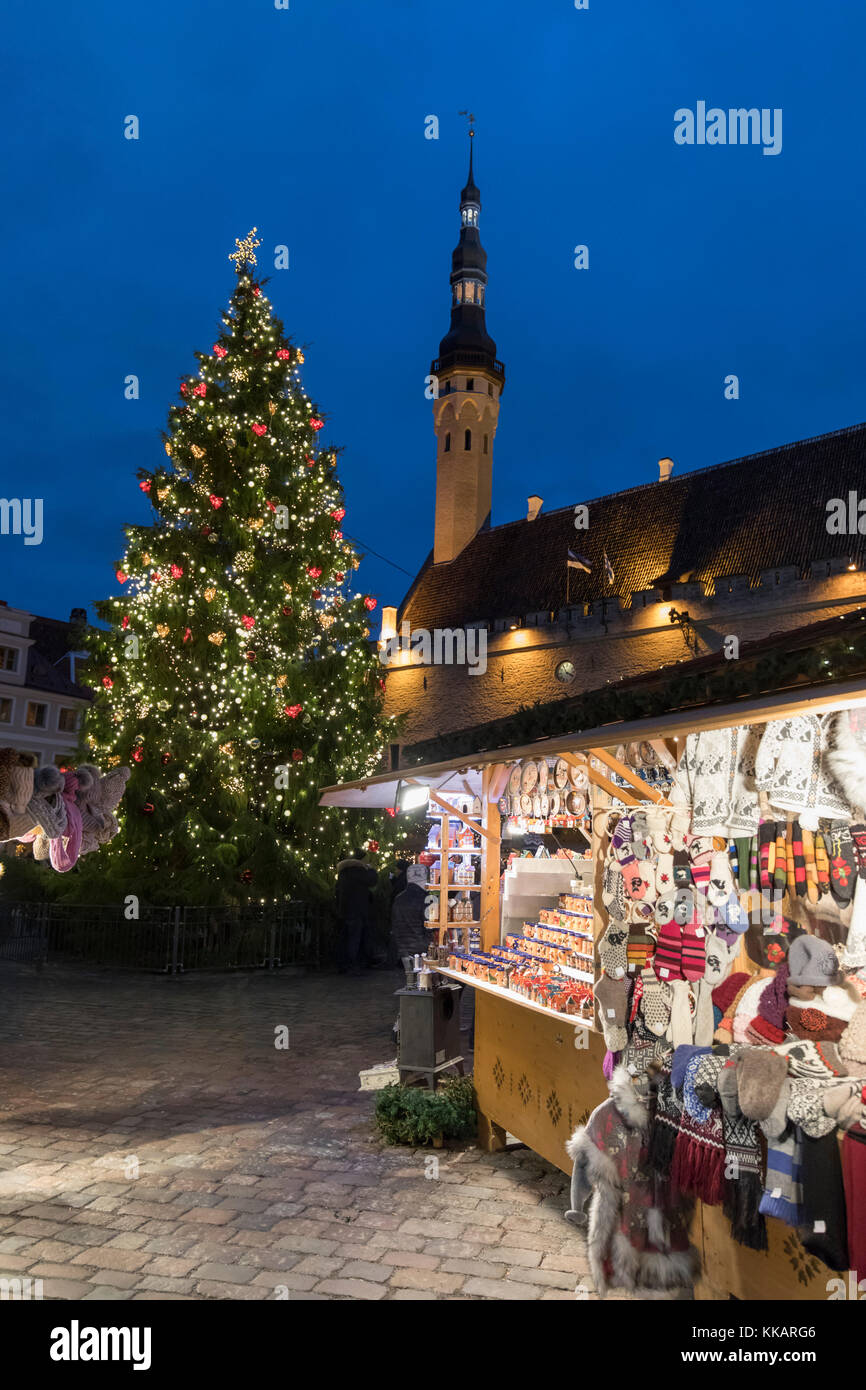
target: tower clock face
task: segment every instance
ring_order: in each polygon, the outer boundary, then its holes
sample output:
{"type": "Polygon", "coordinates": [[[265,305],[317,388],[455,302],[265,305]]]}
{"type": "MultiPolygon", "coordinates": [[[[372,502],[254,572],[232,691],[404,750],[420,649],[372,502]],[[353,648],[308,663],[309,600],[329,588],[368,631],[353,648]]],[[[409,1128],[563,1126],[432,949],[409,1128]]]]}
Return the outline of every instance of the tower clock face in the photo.
{"type": "Polygon", "coordinates": [[[557,665],[555,669],[555,676],[558,681],[565,684],[570,683],[576,678],[577,673],[576,668],[573,662],[569,660],[564,660],[557,665]]]}

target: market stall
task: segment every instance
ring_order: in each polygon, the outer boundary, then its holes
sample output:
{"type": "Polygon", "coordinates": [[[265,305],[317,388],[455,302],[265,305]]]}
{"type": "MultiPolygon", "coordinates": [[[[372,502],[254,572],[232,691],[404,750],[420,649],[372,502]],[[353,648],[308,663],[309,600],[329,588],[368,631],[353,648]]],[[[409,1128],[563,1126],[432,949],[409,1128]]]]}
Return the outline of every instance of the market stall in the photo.
{"type": "Polygon", "coordinates": [[[866,1067],[866,688],[855,682],[707,707],[471,756],[324,790],[322,804],[398,808],[409,801],[439,815],[439,903],[448,897],[451,824],[464,828],[466,857],[478,861],[472,920],[453,921],[442,907],[430,916],[430,961],[444,975],[476,990],[475,1083],[480,1113],[480,1142],[493,1149],[515,1136],[574,1177],[573,1200],[597,1201],[612,1153],[625,1154],[632,1119],[642,1137],[634,1152],[640,1183],[622,1172],[617,1190],[634,1198],[610,1249],[594,1249],[598,1281],[650,1287],[659,1268],[662,1282],[687,1282],[695,1268],[697,1297],[826,1299],[834,1269],[860,1269],[864,1136],[859,1124],[866,1067]],[[642,1204],[664,1214],[667,1236],[629,1226],[642,1204]],[[503,853],[529,830],[542,843],[501,870],[503,853]],[[616,1242],[633,1235],[631,1275],[617,1267],[616,1242]],[[679,1221],[685,1231],[681,1249],[671,1234],[679,1221]],[[595,1110],[589,1131],[574,1137],[595,1110]]]}

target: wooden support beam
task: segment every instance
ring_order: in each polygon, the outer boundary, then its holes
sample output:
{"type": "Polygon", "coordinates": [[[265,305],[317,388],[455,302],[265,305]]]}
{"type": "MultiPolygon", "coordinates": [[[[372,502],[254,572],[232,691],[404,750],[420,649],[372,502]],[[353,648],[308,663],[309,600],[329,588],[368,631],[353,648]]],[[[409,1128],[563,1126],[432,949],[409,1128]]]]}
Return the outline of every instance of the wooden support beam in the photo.
{"type": "Polygon", "coordinates": [[[658,804],[667,804],[663,794],[643,781],[637,773],[606,750],[595,746],[590,751],[590,755],[595,757],[607,767],[630,784],[635,790],[639,791],[641,799],[649,800],[658,804]]]}
{"type": "Polygon", "coordinates": [[[637,805],[637,799],[626,789],[619,788],[602,774],[590,766],[588,761],[584,762],[568,752],[563,752],[561,755],[564,761],[573,767],[579,767],[586,771],[589,781],[600,787],[610,795],[619,799],[629,805],[637,805]]]}
{"type": "MultiPolygon", "coordinates": [[[[491,832],[457,808],[451,805],[428,788],[428,799],[449,815],[459,820],[465,825],[483,837],[491,838],[491,832]]],[[[421,785],[409,779],[405,779],[413,785],[421,785]]]]}
{"type": "Polygon", "coordinates": [[[510,764],[495,764],[492,769],[490,783],[489,800],[498,802],[504,793],[507,785],[510,772],[510,764]]]}

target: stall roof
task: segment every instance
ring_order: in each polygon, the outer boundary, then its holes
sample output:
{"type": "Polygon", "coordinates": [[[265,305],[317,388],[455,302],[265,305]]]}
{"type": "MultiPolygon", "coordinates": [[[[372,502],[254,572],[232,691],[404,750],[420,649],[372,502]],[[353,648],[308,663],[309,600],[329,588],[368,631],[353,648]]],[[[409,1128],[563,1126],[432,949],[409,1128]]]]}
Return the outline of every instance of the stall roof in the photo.
{"type": "Polygon", "coordinates": [[[851,681],[765,695],[724,705],[714,704],[650,718],[615,723],[518,746],[493,749],[432,764],[383,773],[321,789],[319,805],[369,809],[395,806],[401,786],[414,782],[440,793],[481,795],[483,769],[488,766],[598,747],[608,748],[633,739],[677,737],[702,730],[753,722],[757,723],[807,712],[819,713],[866,703],[866,687],[862,678],[851,681]]]}

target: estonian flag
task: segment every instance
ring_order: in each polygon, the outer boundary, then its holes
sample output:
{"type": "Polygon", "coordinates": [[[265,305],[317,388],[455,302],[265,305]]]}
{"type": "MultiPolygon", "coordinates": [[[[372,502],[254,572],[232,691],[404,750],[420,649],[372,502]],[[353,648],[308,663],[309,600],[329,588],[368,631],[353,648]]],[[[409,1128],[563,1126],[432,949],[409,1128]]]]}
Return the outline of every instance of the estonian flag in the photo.
{"type": "Polygon", "coordinates": [[[615,578],[615,574],[605,549],[603,557],[606,578],[608,583],[612,584],[615,578]]]}
{"type": "Polygon", "coordinates": [[[591,572],[591,564],[587,558],[574,552],[570,549],[567,550],[567,564],[568,568],[575,568],[583,571],[589,573],[591,572]]]}

